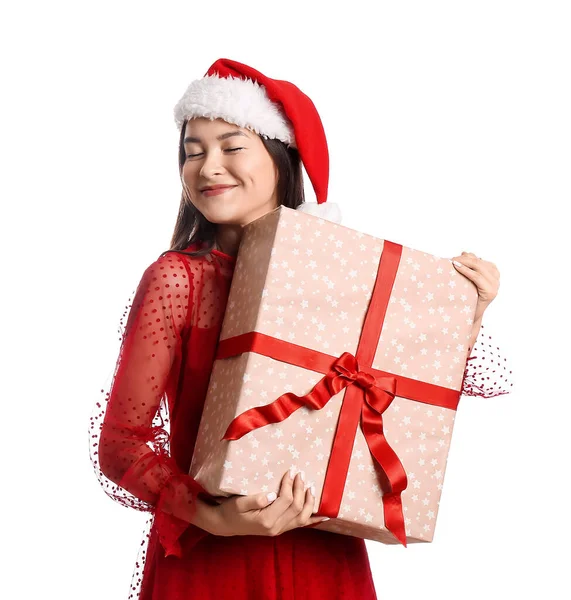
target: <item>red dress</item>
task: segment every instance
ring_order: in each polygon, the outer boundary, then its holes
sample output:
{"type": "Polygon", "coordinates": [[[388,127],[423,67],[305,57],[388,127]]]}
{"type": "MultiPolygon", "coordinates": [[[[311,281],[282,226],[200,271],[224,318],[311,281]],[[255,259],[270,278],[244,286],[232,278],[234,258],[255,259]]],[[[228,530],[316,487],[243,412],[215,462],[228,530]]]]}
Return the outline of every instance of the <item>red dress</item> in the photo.
{"type": "MultiPolygon", "coordinates": [[[[129,599],[152,600],[226,599],[239,600],[348,599],[373,600],[376,596],[364,539],[308,528],[298,528],[276,536],[214,536],[190,523],[195,505],[193,499],[202,489],[188,474],[233,272],[234,258],[215,250],[203,257],[192,257],[181,252],[166,251],[146,269],[137,288],[127,320],[110,390],[102,402],[97,403],[90,426],[90,455],[99,480],[106,493],[121,504],[150,513],[131,584],[129,599]]],[[[481,344],[477,363],[468,361],[462,392],[467,395],[492,396],[508,392],[507,368],[497,362],[497,352],[481,344]]]]}

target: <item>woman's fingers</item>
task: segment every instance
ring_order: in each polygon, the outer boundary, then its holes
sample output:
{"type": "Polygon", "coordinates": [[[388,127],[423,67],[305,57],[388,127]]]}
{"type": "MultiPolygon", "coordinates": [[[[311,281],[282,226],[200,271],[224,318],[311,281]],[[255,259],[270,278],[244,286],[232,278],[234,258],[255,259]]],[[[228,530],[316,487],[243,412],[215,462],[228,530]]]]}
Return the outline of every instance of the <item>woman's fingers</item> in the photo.
{"type": "Polygon", "coordinates": [[[305,492],[304,505],[302,510],[297,517],[298,522],[299,520],[298,526],[301,522],[301,524],[306,524],[306,523],[316,508],[316,503],[315,498],[311,492],[311,488],[309,486],[305,492]]]}
{"type": "Polygon", "coordinates": [[[462,252],[462,255],[472,257],[481,262],[485,267],[489,269],[495,273],[499,276],[499,271],[497,267],[494,263],[485,260],[481,258],[476,256],[474,253],[466,252],[462,252]]]}
{"type": "Polygon", "coordinates": [[[492,301],[497,294],[499,287],[499,272],[496,266],[492,263],[481,259],[470,253],[463,253],[462,255],[453,258],[453,264],[457,271],[465,276],[475,284],[478,290],[479,300],[488,303],[492,301]]]}
{"type": "Polygon", "coordinates": [[[224,502],[234,500],[237,512],[241,513],[245,513],[256,510],[260,510],[266,508],[276,499],[276,493],[259,493],[261,494],[247,495],[242,495],[232,496],[221,501],[224,502]]]}
{"type": "Polygon", "coordinates": [[[289,471],[284,474],[280,483],[279,496],[274,493],[243,496],[233,496],[224,500],[224,502],[233,501],[236,511],[240,513],[249,513],[247,518],[252,524],[256,523],[260,530],[258,534],[277,535],[294,528],[317,524],[324,521],[324,517],[312,516],[317,507],[315,497],[311,492],[310,488],[305,489],[305,485],[300,472],[292,479],[289,471]]]}
{"type": "Polygon", "coordinates": [[[491,279],[498,278],[500,274],[496,264],[478,257],[473,253],[469,253],[463,252],[462,255],[453,258],[452,260],[480,273],[491,279]]]}
{"type": "Polygon", "coordinates": [[[290,523],[298,518],[301,512],[304,510],[306,502],[305,497],[306,496],[304,484],[301,473],[299,473],[294,477],[293,488],[293,498],[288,508],[278,518],[275,523],[274,528],[279,532],[287,530],[290,523]]]}
{"type": "Polygon", "coordinates": [[[314,515],[314,513],[318,508],[315,497],[312,492],[312,488],[308,488],[306,491],[305,504],[303,509],[300,514],[289,523],[285,530],[292,529],[298,527],[309,527],[323,522],[329,520],[329,517],[314,515]]]}
{"type": "Polygon", "coordinates": [[[276,522],[290,506],[293,500],[293,488],[294,480],[290,476],[290,471],[287,471],[282,478],[278,495],[276,499],[269,505],[263,509],[263,522],[269,527],[273,526],[276,522]]]}
{"type": "Polygon", "coordinates": [[[235,497],[236,505],[239,512],[247,512],[257,510],[263,510],[264,516],[264,520],[274,522],[288,509],[293,501],[293,487],[295,479],[290,476],[291,470],[288,470],[282,477],[278,494],[274,492],[235,497]]]}

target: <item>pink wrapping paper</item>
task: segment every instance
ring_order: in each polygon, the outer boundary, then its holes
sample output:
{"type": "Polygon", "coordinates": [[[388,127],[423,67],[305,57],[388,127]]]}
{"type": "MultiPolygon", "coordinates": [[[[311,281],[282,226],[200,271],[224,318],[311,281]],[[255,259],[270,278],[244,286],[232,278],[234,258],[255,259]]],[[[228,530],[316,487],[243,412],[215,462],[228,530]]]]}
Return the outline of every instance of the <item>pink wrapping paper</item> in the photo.
{"type": "MultiPolygon", "coordinates": [[[[299,211],[281,207],[249,224],[244,230],[220,336],[221,340],[254,331],[335,356],[356,350],[384,244],[383,240],[299,211]]],[[[249,351],[236,357],[215,360],[189,474],[213,495],[252,494],[279,490],[280,479],[286,470],[305,471],[307,485],[315,485],[318,508],[338,417],[346,390],[334,396],[323,409],[316,411],[302,407],[284,421],[258,429],[235,441],[221,441],[232,419],[251,408],[268,404],[284,393],[307,394],[324,375],[249,351]]],[[[404,247],[372,368],[460,391],[477,300],[476,286],[453,267],[450,260],[404,247]]],[[[432,542],[456,411],[396,396],[383,415],[385,437],[405,468],[408,484],[402,495],[407,542],[432,542]]],[[[360,428],[356,434],[340,511],[336,518],[316,526],[320,529],[393,544],[398,542],[384,525],[382,493],[367,443],[360,428]]]]}

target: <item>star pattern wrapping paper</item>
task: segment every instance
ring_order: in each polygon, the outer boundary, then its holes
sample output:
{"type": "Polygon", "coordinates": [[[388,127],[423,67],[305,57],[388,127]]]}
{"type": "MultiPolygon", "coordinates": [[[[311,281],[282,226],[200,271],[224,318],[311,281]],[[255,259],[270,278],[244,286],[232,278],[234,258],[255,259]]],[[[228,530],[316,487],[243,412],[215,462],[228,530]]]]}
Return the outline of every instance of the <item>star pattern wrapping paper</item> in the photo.
{"type": "MultiPolygon", "coordinates": [[[[243,232],[220,336],[222,340],[253,331],[334,356],[356,352],[383,250],[383,240],[296,210],[281,207],[249,224],[243,232]]],[[[229,423],[243,411],[270,403],[287,391],[304,396],[325,375],[252,352],[214,362],[189,474],[211,494],[221,496],[278,491],[281,478],[289,468],[305,472],[305,485],[314,485],[318,508],[345,389],[334,396],[320,411],[302,407],[284,421],[262,427],[232,441],[222,440],[229,423]]],[[[394,374],[460,391],[465,370],[478,292],[473,283],[455,270],[450,260],[404,246],[372,367],[394,374]]],[[[456,411],[396,396],[383,415],[384,435],[404,466],[408,484],[402,495],[407,542],[432,542],[456,411]]],[[[378,464],[374,462],[360,426],[355,438],[339,514],[316,528],[391,544],[399,542],[385,527],[378,464]]]]}

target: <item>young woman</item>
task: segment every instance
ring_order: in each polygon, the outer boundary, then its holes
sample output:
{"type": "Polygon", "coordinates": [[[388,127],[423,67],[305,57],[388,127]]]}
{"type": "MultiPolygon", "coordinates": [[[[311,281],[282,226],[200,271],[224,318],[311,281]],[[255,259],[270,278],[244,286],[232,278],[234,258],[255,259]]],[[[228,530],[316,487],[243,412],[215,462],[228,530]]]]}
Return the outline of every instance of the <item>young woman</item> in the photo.
{"type": "MultiPolygon", "coordinates": [[[[314,515],[314,494],[299,475],[284,473],[278,497],[262,494],[213,499],[188,474],[243,226],[280,205],[310,211],[339,221],[338,209],[327,205],[328,162],[327,145],[320,118],[311,100],[290,82],[271,79],[245,65],[223,58],[212,65],[204,78],[192,82],[174,110],[180,132],[179,153],[182,199],[170,248],[144,271],[128,315],[110,392],[92,420],[92,457],[99,479],[107,493],[122,504],[153,514],[134,574],[130,598],[145,600],[204,599],[372,599],[376,597],[364,540],[311,528],[323,519],[314,515]],[[304,205],[302,162],[315,189],[318,205],[304,205]]],[[[458,270],[476,283],[480,297],[471,342],[476,342],[484,310],[498,293],[499,273],[494,265],[465,252],[455,258],[458,270]]],[[[486,396],[506,393],[499,386],[507,383],[500,372],[489,380],[489,374],[469,362],[463,393],[486,396]]]]}

